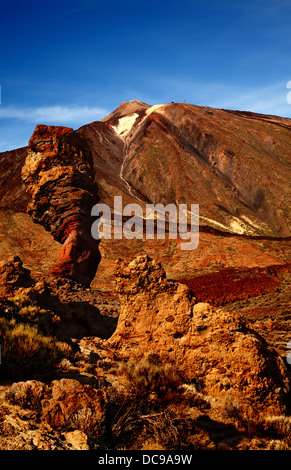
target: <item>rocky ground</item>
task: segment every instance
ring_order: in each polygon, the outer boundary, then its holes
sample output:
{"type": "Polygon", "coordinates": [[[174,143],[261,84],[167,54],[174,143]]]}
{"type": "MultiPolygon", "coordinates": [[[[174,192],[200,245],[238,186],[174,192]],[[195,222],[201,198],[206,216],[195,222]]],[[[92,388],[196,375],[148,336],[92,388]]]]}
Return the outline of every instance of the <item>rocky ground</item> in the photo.
{"type": "MultiPolygon", "coordinates": [[[[2,345],[4,331],[13,321],[14,355],[6,342],[2,351],[1,380],[0,449],[54,450],[85,449],[182,449],[186,450],[205,449],[290,449],[290,422],[289,411],[290,399],[288,369],[281,355],[265,341],[258,328],[245,321],[243,305],[239,304],[244,316],[237,317],[227,311],[239,309],[235,304],[217,308],[196,301],[193,294],[185,285],[168,280],[161,265],[146,256],[142,256],[130,262],[120,261],[116,264],[116,291],[109,294],[81,286],[71,280],[46,279],[35,282],[19,260],[14,258],[1,266],[1,323],[2,345]],[[39,335],[54,337],[60,350],[59,356],[54,356],[48,344],[42,354],[34,350],[29,354],[22,352],[20,339],[25,337],[25,326],[18,337],[15,328],[21,324],[35,328],[39,335]],[[10,360],[9,368],[5,368],[5,361],[10,360]]],[[[262,297],[247,306],[261,305],[262,297]]]]}
{"type": "Polygon", "coordinates": [[[148,105],[135,100],[120,107],[100,122],[91,123],[75,131],[69,128],[38,125],[26,148],[0,154],[0,334],[1,354],[0,377],[0,450],[136,450],[241,450],[252,449],[290,450],[290,366],[286,360],[290,329],[290,164],[290,120],[278,117],[211,109],[186,104],[148,105]],[[181,204],[190,201],[199,205],[199,246],[194,250],[181,250],[181,240],[159,239],[148,240],[106,239],[100,243],[91,236],[91,209],[99,200],[113,208],[114,195],[122,196],[124,204],[138,202],[143,210],[147,203],[181,204]]]}

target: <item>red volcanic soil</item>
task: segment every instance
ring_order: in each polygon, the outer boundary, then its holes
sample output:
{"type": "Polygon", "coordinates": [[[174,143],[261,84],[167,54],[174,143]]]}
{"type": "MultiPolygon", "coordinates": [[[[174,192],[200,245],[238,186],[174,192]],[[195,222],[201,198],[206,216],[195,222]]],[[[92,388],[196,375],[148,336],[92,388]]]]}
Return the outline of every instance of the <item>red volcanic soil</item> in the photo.
{"type": "Polygon", "coordinates": [[[178,281],[188,286],[194,294],[198,302],[207,302],[215,306],[220,306],[240,300],[244,300],[250,298],[262,295],[276,290],[280,285],[280,273],[291,272],[291,263],[285,265],[271,266],[267,268],[228,268],[212,273],[190,278],[182,278],[178,281]]]}

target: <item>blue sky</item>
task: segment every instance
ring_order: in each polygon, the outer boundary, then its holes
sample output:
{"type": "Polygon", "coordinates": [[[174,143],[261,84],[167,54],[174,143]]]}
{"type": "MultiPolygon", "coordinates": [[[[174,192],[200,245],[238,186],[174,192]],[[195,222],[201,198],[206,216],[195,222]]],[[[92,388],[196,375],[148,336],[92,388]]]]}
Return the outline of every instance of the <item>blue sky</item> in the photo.
{"type": "Polygon", "coordinates": [[[0,116],[0,151],[26,146],[37,123],[71,126],[75,129],[86,123],[101,119],[124,101],[139,99],[150,104],[186,101],[193,104],[222,108],[246,110],[291,117],[291,99],[287,101],[288,83],[291,79],[291,0],[245,0],[241,2],[230,0],[182,0],[178,1],[150,0],[139,2],[128,0],[37,0],[0,0],[0,77],[1,93],[0,116]]]}

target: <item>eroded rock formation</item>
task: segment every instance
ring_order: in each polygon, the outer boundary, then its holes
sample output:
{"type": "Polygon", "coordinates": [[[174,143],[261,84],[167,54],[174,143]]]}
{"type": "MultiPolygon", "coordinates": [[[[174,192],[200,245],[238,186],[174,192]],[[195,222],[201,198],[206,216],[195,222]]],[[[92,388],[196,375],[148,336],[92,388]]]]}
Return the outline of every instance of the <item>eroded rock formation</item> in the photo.
{"type": "Polygon", "coordinates": [[[34,285],[34,281],[30,275],[30,270],[24,267],[21,259],[17,256],[14,256],[0,263],[0,297],[11,295],[19,288],[26,287],[30,287],[34,285]]]}
{"type": "Polygon", "coordinates": [[[94,169],[90,149],[86,141],[77,133],[70,128],[62,127],[38,125],[29,142],[26,160],[22,170],[22,177],[31,200],[28,206],[28,212],[34,221],[45,227],[62,246],[59,256],[59,262],[50,269],[50,274],[59,277],[68,277],[84,285],[89,285],[94,277],[100,260],[100,255],[97,241],[91,237],[91,208],[99,201],[97,184],[94,180],[94,169]]]}
{"type": "Polygon", "coordinates": [[[6,309],[8,313],[13,314],[13,305],[7,304],[7,297],[14,297],[19,298],[18,307],[25,306],[32,306],[36,311],[38,308],[38,314],[34,316],[33,324],[45,335],[54,336],[60,340],[71,343],[71,338],[80,338],[88,336],[96,336],[102,338],[109,338],[115,330],[116,324],[116,319],[101,313],[94,301],[96,296],[92,295],[88,290],[71,280],[58,279],[60,280],[51,279],[47,281],[43,279],[36,282],[30,275],[30,270],[24,267],[22,261],[19,257],[15,256],[0,264],[0,302],[2,309],[6,309]]]}
{"type": "Polygon", "coordinates": [[[108,346],[118,351],[126,359],[142,360],[149,354],[157,354],[164,363],[171,363],[176,365],[187,381],[195,383],[207,395],[218,401],[228,401],[238,403],[242,408],[280,414],[285,409],[289,394],[289,385],[286,368],[284,362],[262,337],[249,327],[242,318],[212,307],[206,303],[197,303],[187,286],[175,282],[167,281],[165,273],[160,264],[143,255],[130,262],[118,261],[116,268],[117,284],[121,305],[121,311],[116,331],[108,342],[108,346]]]}

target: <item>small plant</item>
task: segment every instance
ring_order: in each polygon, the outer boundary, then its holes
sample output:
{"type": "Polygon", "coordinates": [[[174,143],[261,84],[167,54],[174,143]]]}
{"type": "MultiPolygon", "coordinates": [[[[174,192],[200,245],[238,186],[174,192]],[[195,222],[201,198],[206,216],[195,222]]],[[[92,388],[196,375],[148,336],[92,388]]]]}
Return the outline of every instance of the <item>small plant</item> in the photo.
{"type": "Polygon", "coordinates": [[[10,297],[7,299],[12,302],[17,306],[20,308],[21,308],[30,304],[31,302],[29,297],[27,294],[23,294],[22,293],[18,294],[14,295],[16,296],[10,297]]]}
{"type": "Polygon", "coordinates": [[[34,375],[45,372],[49,372],[52,367],[64,357],[69,356],[71,349],[67,344],[58,341],[52,337],[44,335],[38,331],[36,327],[28,324],[18,323],[14,320],[8,320],[4,318],[0,318],[0,332],[1,354],[1,377],[22,378],[28,375],[34,375]]]}
{"type": "Polygon", "coordinates": [[[133,394],[145,397],[152,394],[156,400],[164,402],[172,401],[176,395],[182,394],[181,384],[182,386],[182,380],[177,370],[172,365],[168,364],[155,363],[151,357],[140,362],[138,362],[131,360],[127,363],[122,365],[121,370],[124,375],[128,387],[133,394]]]}
{"type": "Polygon", "coordinates": [[[30,321],[34,321],[38,316],[44,314],[45,310],[42,309],[38,306],[34,305],[28,295],[21,293],[7,299],[11,302],[17,307],[18,307],[18,315],[19,315],[25,319],[30,321]]]}
{"type": "Polygon", "coordinates": [[[270,416],[265,419],[265,428],[266,432],[270,433],[276,437],[279,438],[279,437],[284,438],[285,442],[285,444],[289,444],[290,447],[291,443],[291,417],[289,416],[281,415],[279,416],[270,416]]]}

